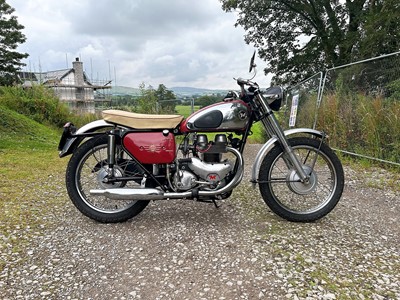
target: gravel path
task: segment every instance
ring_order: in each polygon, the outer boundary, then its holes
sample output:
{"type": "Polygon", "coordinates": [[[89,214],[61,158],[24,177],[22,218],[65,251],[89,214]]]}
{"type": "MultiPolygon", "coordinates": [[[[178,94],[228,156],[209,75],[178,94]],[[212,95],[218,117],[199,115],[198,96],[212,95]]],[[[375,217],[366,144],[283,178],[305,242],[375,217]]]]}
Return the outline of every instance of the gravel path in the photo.
{"type": "MultiPolygon", "coordinates": [[[[139,216],[123,224],[99,224],[81,215],[68,200],[62,178],[49,178],[48,189],[37,187],[34,192],[22,193],[21,197],[29,197],[34,201],[44,201],[49,197],[62,197],[65,203],[44,216],[41,230],[33,231],[29,228],[9,228],[9,236],[0,236],[5,240],[30,237],[21,249],[15,249],[11,246],[0,249],[1,257],[5,265],[0,275],[0,299],[400,299],[400,228],[400,194],[389,190],[380,190],[368,187],[366,180],[377,174],[360,174],[346,167],[346,187],[343,197],[333,212],[319,222],[307,224],[290,223],[279,218],[270,212],[263,203],[258,191],[251,188],[246,177],[229,199],[225,200],[217,210],[213,205],[201,203],[177,201],[151,203],[139,216]]],[[[250,145],[247,155],[254,158],[255,145],[250,145]]]]}

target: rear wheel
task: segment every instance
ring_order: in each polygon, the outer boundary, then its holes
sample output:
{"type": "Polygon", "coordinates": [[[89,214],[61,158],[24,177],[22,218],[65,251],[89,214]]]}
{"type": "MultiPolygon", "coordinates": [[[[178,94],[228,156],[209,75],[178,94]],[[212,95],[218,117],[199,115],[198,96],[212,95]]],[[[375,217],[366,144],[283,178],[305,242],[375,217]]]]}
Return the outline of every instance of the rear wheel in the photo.
{"type": "Polygon", "coordinates": [[[289,139],[289,143],[304,169],[306,173],[310,176],[309,182],[305,183],[300,181],[296,171],[291,165],[288,159],[280,146],[276,145],[265,157],[261,165],[259,176],[259,185],[260,191],[265,202],[276,214],[290,221],[303,222],[308,222],[318,220],[327,214],[335,207],[339,200],[343,191],[344,183],[344,172],[340,161],[334,152],[325,144],[320,142],[320,140],[302,137],[298,137],[289,139]]]}
{"type": "MultiPolygon", "coordinates": [[[[107,223],[123,222],[137,215],[148,205],[149,201],[116,200],[110,199],[105,196],[94,196],[90,194],[90,190],[95,189],[124,188],[137,188],[141,185],[133,181],[125,182],[106,183],[104,179],[109,176],[110,170],[107,163],[107,144],[108,136],[104,135],[99,137],[95,137],[89,140],[80,146],[73,155],[68,163],[66,175],[66,184],[68,193],[73,203],[82,213],[90,218],[100,222],[107,223]]],[[[114,168],[114,177],[139,176],[144,173],[123,149],[120,145],[116,147],[116,164],[114,168]]]]}

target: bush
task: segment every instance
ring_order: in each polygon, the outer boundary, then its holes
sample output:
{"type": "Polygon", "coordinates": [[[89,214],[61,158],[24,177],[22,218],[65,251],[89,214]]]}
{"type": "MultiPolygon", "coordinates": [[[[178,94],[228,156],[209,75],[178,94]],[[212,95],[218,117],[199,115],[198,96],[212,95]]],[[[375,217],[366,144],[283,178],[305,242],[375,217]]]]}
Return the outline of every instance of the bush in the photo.
{"type": "Polygon", "coordinates": [[[4,106],[28,117],[40,123],[48,125],[53,125],[59,127],[63,125],[71,116],[68,107],[64,104],[60,102],[58,98],[54,95],[53,91],[43,86],[34,86],[25,90],[21,87],[0,87],[0,105],[4,106]]]}

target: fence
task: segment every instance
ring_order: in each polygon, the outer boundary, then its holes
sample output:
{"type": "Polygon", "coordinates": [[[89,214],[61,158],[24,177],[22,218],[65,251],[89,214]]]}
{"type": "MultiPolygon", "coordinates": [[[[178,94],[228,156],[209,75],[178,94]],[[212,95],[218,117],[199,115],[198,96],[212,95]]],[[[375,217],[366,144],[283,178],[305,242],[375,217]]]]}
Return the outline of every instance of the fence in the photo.
{"type": "MultiPolygon", "coordinates": [[[[288,91],[287,106],[293,112],[298,101],[296,127],[301,126],[312,127],[324,130],[329,133],[331,144],[336,150],[349,154],[400,166],[400,52],[399,52],[329,69],[325,72],[316,74],[288,91]]],[[[290,113],[285,113],[285,123],[290,117],[290,113]]]]}
{"type": "Polygon", "coordinates": [[[280,118],[283,128],[292,127],[300,127],[315,128],[315,125],[318,105],[322,90],[323,72],[321,72],[314,75],[294,86],[286,90],[286,102],[281,113],[280,118]]]}

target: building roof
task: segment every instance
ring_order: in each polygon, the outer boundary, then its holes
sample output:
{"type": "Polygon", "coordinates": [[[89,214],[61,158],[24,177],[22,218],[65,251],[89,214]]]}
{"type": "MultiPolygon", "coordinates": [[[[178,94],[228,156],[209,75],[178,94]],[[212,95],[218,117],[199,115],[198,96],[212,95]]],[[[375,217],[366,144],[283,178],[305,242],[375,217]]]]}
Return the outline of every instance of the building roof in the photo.
{"type": "MultiPolygon", "coordinates": [[[[34,84],[42,84],[50,86],[81,87],[72,82],[63,82],[63,79],[71,73],[75,72],[74,68],[65,69],[45,72],[18,72],[18,77],[22,82],[23,86],[31,86],[34,84]]],[[[84,84],[85,87],[92,87],[97,89],[112,88],[109,85],[110,81],[99,84],[94,84],[90,82],[85,72],[83,72],[84,84]]]]}

